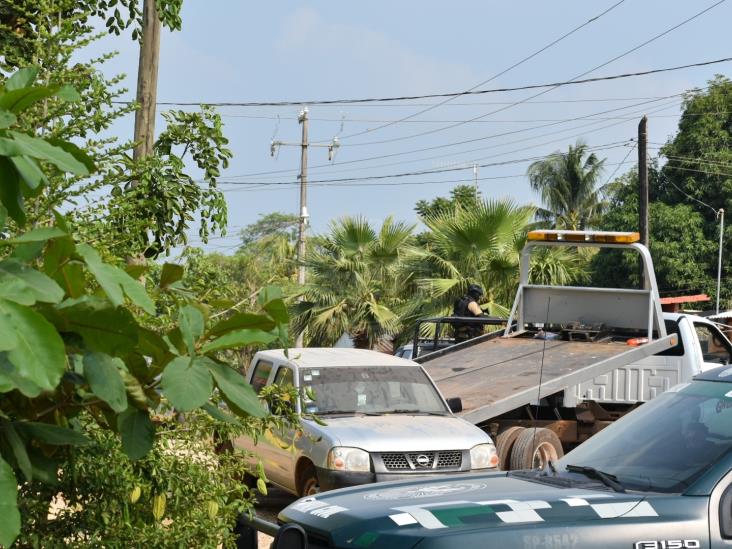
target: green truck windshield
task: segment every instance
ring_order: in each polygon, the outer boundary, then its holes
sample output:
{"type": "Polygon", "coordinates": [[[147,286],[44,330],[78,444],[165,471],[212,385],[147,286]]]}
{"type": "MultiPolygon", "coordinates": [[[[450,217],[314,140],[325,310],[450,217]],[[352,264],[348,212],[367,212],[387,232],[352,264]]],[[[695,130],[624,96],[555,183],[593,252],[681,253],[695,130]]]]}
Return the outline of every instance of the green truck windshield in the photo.
{"type": "Polygon", "coordinates": [[[681,492],[732,449],[732,384],[699,381],[679,389],[665,393],[643,406],[621,422],[611,425],[565,456],[555,464],[560,475],[565,476],[567,465],[591,467],[614,476],[627,489],[667,492],[681,492]]]}
{"type": "Polygon", "coordinates": [[[312,368],[302,369],[300,383],[315,399],[304,401],[304,409],[306,413],[327,414],[372,413],[376,414],[393,413],[426,413],[449,414],[444,403],[425,373],[419,367],[388,367],[384,366],[364,367],[345,367],[312,368]]]}

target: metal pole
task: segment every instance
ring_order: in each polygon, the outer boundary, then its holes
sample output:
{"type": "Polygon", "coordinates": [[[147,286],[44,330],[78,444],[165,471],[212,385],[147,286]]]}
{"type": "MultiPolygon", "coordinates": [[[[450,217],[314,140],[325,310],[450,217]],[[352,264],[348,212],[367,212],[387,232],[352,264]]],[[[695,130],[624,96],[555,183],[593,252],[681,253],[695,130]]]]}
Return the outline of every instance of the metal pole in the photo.
{"type": "MultiPolygon", "coordinates": [[[[306,106],[299,115],[298,120],[302,125],[301,160],[300,183],[300,212],[297,253],[298,269],[298,283],[301,287],[305,284],[306,276],[306,272],[304,262],[306,247],[306,230],[308,222],[307,201],[307,164],[308,142],[308,110],[306,106]]],[[[296,342],[296,347],[303,347],[303,336],[302,332],[298,336],[296,342]]]]}
{"type": "Polygon", "coordinates": [[[721,276],[722,264],[723,244],[724,222],[724,209],[720,208],[717,213],[720,220],[719,248],[718,261],[717,285],[716,300],[716,314],[719,314],[720,304],[721,276]]]}
{"type": "MultiPolygon", "coordinates": [[[[638,158],[639,180],[639,226],[640,240],[643,245],[649,247],[649,224],[648,201],[649,197],[648,188],[647,147],[647,117],[644,115],[639,124],[638,129],[638,158]]],[[[645,275],[641,265],[641,289],[646,287],[645,275]]]]}
{"type": "Polygon", "coordinates": [[[478,165],[474,163],[473,166],[474,185],[475,191],[475,195],[476,201],[477,201],[479,193],[478,184],[478,165]]]}

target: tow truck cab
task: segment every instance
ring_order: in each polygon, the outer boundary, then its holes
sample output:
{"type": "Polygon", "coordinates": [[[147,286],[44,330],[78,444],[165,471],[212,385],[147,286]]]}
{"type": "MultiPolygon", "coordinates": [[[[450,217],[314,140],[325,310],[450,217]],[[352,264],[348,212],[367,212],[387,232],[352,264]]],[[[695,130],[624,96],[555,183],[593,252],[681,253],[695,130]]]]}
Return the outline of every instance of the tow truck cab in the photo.
{"type": "Polygon", "coordinates": [[[416,547],[422,549],[469,548],[621,548],[652,549],[732,547],[732,367],[724,366],[699,374],[690,382],[675,387],[623,417],[544,470],[530,470],[466,475],[427,481],[396,482],[338,490],[298,500],[280,513],[279,522],[306,535],[309,548],[373,547],[378,549],[416,547]]]}

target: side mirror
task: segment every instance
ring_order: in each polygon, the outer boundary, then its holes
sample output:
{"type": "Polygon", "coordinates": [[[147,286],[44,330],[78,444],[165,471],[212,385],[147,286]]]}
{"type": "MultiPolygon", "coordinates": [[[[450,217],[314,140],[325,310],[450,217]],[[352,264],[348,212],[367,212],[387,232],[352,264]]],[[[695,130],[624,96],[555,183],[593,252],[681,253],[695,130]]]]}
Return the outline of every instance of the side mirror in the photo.
{"type": "Polygon", "coordinates": [[[456,413],[460,413],[463,409],[462,402],[460,397],[453,397],[446,400],[449,408],[451,412],[456,413]]]}
{"type": "Polygon", "coordinates": [[[308,549],[308,542],[306,533],[302,527],[297,524],[292,523],[281,526],[271,546],[274,549],[308,549]]]}
{"type": "Polygon", "coordinates": [[[732,487],[728,487],[723,494],[720,500],[719,507],[719,517],[720,533],[722,538],[727,540],[732,539],[732,487]]]}

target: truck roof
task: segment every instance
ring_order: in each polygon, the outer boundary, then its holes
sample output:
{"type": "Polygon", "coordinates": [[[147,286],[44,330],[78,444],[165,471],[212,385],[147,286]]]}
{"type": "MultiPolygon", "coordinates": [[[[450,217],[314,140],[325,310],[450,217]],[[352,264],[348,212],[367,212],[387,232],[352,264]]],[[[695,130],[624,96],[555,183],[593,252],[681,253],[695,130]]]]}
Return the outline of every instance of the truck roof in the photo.
{"type": "Polygon", "coordinates": [[[280,349],[261,351],[257,353],[257,358],[261,358],[287,362],[298,367],[315,367],[320,368],[327,367],[350,366],[418,366],[415,362],[380,352],[360,349],[340,348],[290,348],[286,357],[284,349],[280,349]]]}

